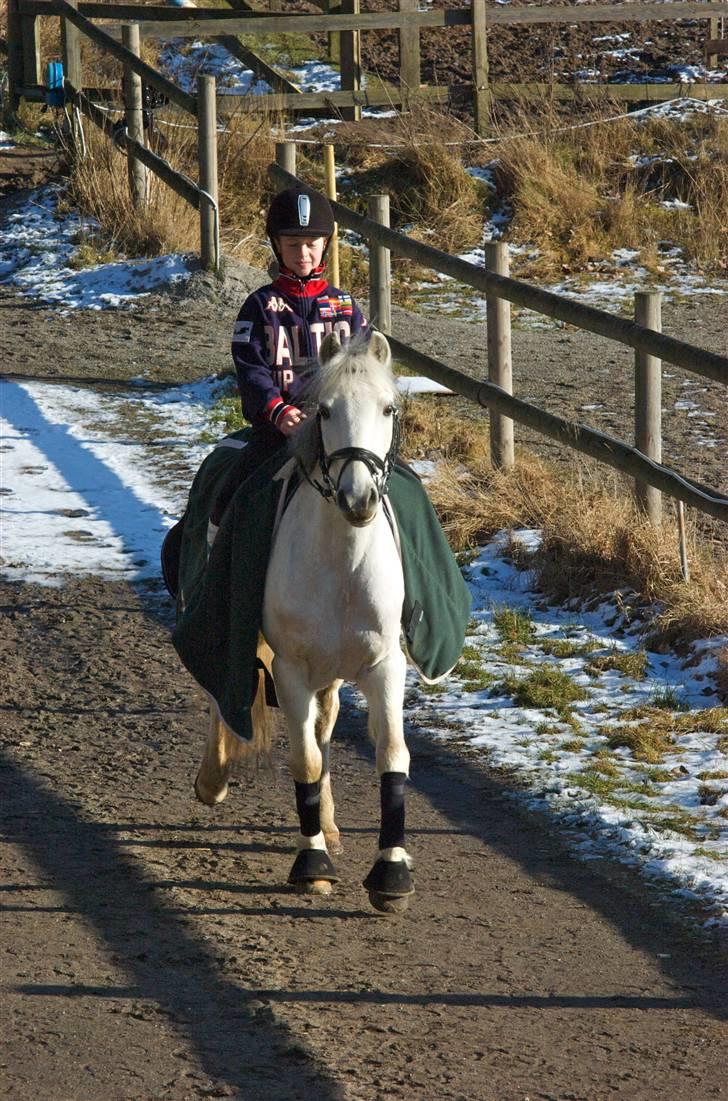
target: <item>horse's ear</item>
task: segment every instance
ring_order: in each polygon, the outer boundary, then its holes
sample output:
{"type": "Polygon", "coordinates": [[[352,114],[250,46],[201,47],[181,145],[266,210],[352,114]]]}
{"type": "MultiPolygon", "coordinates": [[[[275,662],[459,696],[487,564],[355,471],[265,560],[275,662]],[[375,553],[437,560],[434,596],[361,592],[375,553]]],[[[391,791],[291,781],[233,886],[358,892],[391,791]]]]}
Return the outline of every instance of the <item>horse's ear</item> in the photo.
{"type": "Polygon", "coordinates": [[[321,365],[325,364],[332,359],[335,354],[340,351],[342,346],[338,336],[335,332],[331,332],[323,339],[319,353],[319,358],[321,365]]]}
{"type": "Polygon", "coordinates": [[[388,342],[383,334],[376,330],[372,330],[368,345],[369,351],[379,362],[388,367],[391,363],[391,352],[388,342]]]}

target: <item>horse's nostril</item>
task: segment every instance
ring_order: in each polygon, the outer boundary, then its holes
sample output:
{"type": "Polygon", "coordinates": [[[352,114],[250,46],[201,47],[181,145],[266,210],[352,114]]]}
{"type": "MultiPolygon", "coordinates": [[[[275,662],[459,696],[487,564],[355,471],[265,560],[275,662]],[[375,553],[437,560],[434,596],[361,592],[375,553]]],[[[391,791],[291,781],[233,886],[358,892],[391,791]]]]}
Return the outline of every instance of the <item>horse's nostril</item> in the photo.
{"type": "Polygon", "coordinates": [[[355,496],[341,489],[337,490],[336,501],[338,507],[350,522],[358,526],[371,520],[378,504],[379,496],[375,486],[367,492],[366,497],[355,496]]]}

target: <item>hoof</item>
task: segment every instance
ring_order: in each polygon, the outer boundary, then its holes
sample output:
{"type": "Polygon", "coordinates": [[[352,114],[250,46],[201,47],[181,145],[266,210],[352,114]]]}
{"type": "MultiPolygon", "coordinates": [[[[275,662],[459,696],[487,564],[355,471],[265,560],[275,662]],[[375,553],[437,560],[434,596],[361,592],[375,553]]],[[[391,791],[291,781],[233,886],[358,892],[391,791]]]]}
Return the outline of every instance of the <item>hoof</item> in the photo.
{"type": "Polygon", "coordinates": [[[407,909],[410,896],[415,892],[408,864],[405,860],[389,861],[378,859],[362,884],[368,892],[371,904],[377,911],[387,913],[402,913],[407,909]]]}
{"type": "Polygon", "coordinates": [[[329,896],[333,891],[333,883],[329,880],[308,880],[295,883],[296,893],[301,894],[317,896],[329,896]]]}
{"type": "Polygon", "coordinates": [[[381,913],[394,914],[399,914],[403,913],[408,909],[410,896],[395,897],[384,895],[374,891],[369,891],[369,902],[375,910],[381,913]]]}
{"type": "Polygon", "coordinates": [[[226,781],[216,792],[209,789],[203,788],[200,782],[199,772],[194,783],[194,789],[197,799],[204,804],[211,807],[221,803],[226,797],[228,793],[228,785],[226,781]]]}
{"type": "MultiPolygon", "coordinates": [[[[325,881],[330,885],[338,880],[335,868],[327,852],[320,849],[303,849],[297,855],[288,878],[288,883],[297,887],[301,887],[308,892],[311,884],[318,885],[325,881]]],[[[324,893],[320,889],[309,893],[324,893]]]]}

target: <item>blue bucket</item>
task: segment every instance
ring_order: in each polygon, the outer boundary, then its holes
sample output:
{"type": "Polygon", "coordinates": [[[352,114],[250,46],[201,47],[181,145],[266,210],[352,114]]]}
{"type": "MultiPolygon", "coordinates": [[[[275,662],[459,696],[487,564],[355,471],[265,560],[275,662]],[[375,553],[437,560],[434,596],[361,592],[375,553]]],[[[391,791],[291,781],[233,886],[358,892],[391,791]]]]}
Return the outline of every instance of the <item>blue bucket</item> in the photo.
{"type": "Polygon", "coordinates": [[[62,107],[65,101],[63,65],[61,61],[56,60],[47,63],[45,69],[45,101],[49,106],[58,107],[62,107]]]}

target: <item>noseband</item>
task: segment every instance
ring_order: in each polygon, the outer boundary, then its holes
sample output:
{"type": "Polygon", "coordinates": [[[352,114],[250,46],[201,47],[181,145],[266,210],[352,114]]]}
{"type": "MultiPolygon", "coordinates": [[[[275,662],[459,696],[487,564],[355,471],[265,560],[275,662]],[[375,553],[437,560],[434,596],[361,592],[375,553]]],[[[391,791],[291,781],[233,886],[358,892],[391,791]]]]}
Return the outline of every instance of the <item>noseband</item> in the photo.
{"type": "Polygon", "coordinates": [[[342,476],[351,462],[362,461],[367,468],[380,498],[385,495],[398,450],[400,434],[399,414],[397,408],[392,409],[392,437],[389,449],[384,459],[364,448],[354,446],[342,448],[327,454],[323,438],[321,410],[316,415],[318,444],[317,451],[317,463],[322,475],[322,481],[314,478],[301,465],[305,478],[319,493],[326,500],[334,500],[338,492],[342,476]],[[330,471],[331,464],[339,460],[344,460],[336,480],[332,478],[330,471]]]}

